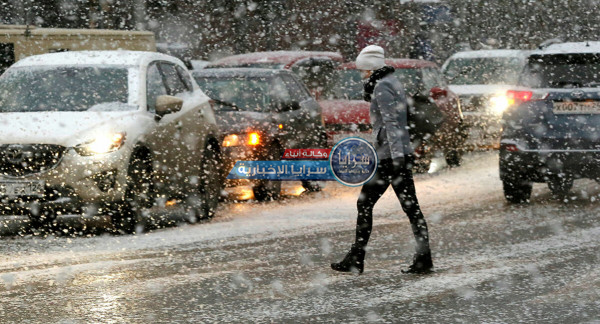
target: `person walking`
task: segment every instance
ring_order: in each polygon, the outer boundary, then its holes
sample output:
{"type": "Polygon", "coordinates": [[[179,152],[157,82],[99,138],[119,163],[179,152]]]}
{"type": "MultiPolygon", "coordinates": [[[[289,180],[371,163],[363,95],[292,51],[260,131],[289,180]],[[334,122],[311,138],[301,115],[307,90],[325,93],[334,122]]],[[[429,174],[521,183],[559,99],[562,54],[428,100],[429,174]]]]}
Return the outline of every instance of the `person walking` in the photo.
{"type": "Polygon", "coordinates": [[[395,69],[390,66],[385,66],[384,51],[380,46],[371,45],[364,48],[356,59],[356,68],[362,71],[363,78],[367,80],[364,85],[364,99],[370,103],[370,115],[375,141],[375,147],[379,161],[378,167],[372,179],[363,185],[357,204],[358,213],[355,242],[345,257],[341,262],[331,264],[331,269],[343,272],[364,271],[365,252],[372,229],[372,217],[373,207],[387,189],[391,185],[404,211],[409,219],[416,242],[416,252],[413,258],[413,263],[402,273],[412,273],[425,274],[433,270],[427,223],[422,213],[417,198],[411,168],[413,161],[413,151],[410,144],[410,137],[408,131],[408,104],[402,84],[393,74],[395,69]]]}

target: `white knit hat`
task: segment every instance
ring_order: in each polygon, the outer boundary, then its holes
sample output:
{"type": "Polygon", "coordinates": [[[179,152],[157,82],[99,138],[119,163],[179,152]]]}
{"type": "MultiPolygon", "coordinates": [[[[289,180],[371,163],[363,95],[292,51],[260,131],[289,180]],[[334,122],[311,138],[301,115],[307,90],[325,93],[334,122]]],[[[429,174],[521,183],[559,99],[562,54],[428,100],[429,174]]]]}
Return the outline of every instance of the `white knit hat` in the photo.
{"type": "Polygon", "coordinates": [[[384,54],[384,50],[382,47],[375,45],[369,45],[362,49],[362,50],[356,59],[356,68],[360,70],[376,70],[381,68],[385,66],[384,54]]]}

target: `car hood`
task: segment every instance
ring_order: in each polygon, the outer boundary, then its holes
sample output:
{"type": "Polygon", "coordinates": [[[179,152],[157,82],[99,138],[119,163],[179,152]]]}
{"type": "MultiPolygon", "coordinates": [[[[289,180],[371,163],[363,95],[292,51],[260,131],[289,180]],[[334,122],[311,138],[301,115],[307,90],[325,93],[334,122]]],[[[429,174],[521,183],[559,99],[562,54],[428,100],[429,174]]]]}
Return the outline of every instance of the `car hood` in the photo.
{"type": "Polygon", "coordinates": [[[91,140],[90,136],[94,131],[102,129],[106,130],[123,131],[126,129],[116,129],[121,125],[131,122],[140,111],[110,112],[91,112],[33,112],[11,113],[0,113],[0,144],[55,144],[70,147],[91,140]]]}
{"type": "Polygon", "coordinates": [[[250,130],[257,130],[266,129],[273,125],[274,121],[272,118],[271,114],[258,112],[236,111],[216,111],[216,121],[223,134],[230,134],[244,132],[250,130]]]}
{"type": "Polygon", "coordinates": [[[508,90],[515,88],[515,85],[488,85],[482,84],[484,85],[449,85],[449,89],[453,92],[460,96],[471,95],[487,95],[504,94],[508,90]]]}
{"type": "Polygon", "coordinates": [[[360,100],[324,100],[318,102],[322,108],[322,114],[326,125],[331,124],[370,124],[370,117],[369,113],[370,105],[368,102],[360,100]]]}

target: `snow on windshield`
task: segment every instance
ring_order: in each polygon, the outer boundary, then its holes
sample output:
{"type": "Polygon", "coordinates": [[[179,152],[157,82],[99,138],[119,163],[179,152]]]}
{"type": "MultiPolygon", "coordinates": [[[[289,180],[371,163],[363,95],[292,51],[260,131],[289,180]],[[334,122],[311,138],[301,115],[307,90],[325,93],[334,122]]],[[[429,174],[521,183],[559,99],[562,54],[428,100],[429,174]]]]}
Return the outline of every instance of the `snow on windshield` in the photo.
{"type": "Polygon", "coordinates": [[[96,67],[45,67],[24,67],[11,70],[3,75],[0,79],[0,112],[30,112],[53,111],[85,111],[98,104],[112,102],[127,103],[128,97],[128,68],[96,67]]]}

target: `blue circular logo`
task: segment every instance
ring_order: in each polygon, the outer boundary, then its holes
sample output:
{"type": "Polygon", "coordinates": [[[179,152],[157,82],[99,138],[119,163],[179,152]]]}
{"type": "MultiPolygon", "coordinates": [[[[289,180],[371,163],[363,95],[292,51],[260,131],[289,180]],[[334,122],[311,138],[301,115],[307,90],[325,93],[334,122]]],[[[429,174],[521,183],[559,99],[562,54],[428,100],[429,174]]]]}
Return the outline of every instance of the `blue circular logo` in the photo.
{"type": "Polygon", "coordinates": [[[370,180],[374,175],[378,164],[376,152],[373,146],[363,138],[352,137],[341,140],[335,145],[330,154],[329,161],[332,172],[337,181],[345,185],[353,187],[362,185],[370,180]]]}

